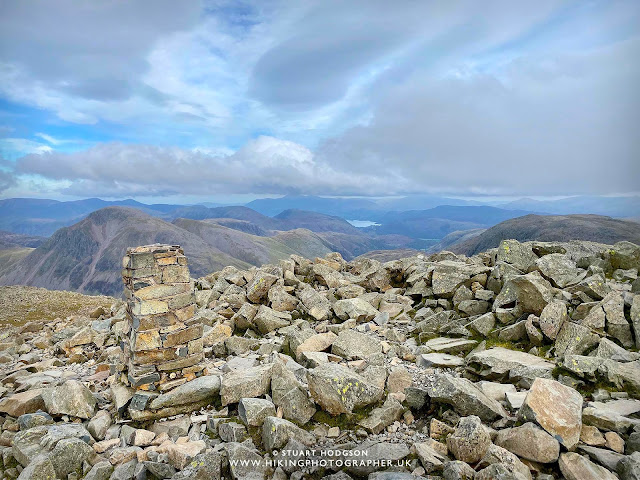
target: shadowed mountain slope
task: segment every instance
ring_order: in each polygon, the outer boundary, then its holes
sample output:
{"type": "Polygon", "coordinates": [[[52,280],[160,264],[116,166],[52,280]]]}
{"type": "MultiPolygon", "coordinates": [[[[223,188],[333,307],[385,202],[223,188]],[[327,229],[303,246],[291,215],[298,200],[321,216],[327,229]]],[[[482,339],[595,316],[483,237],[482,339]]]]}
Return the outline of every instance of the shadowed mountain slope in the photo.
{"type": "Polygon", "coordinates": [[[290,209],[282,212],[273,218],[280,221],[280,230],[288,230],[296,228],[305,228],[315,232],[332,232],[343,233],[353,235],[362,235],[362,231],[340,217],[327,215],[320,213],[294,209],[290,209]]]}
{"type": "MultiPolygon", "coordinates": [[[[290,247],[275,237],[267,237],[254,235],[220,225],[214,220],[205,220],[201,221],[188,219],[176,219],[173,224],[198,236],[206,243],[212,247],[222,251],[235,258],[256,266],[268,263],[274,263],[293,254],[302,254],[299,250],[290,247]]],[[[324,254],[324,249],[316,249],[316,255],[324,254]]]]}
{"type": "Polygon", "coordinates": [[[85,293],[101,293],[119,296],[122,290],[120,264],[127,247],[155,243],[169,243],[182,245],[190,261],[190,267],[194,276],[203,275],[227,265],[234,265],[247,268],[248,264],[210,246],[199,237],[179,227],[132,208],[120,207],[108,207],[92,213],[86,218],[73,226],[60,229],[43,244],[14,265],[13,269],[0,277],[0,285],[21,284],[64,290],[72,290],[85,293]]]}
{"type": "Polygon", "coordinates": [[[497,247],[503,239],[515,239],[522,242],[535,240],[542,241],[557,241],[584,240],[597,242],[605,244],[613,244],[624,240],[640,244],[640,224],[598,215],[578,215],[544,216],[530,214],[505,221],[488,229],[479,235],[450,246],[450,250],[468,255],[472,255],[491,248],[497,247]]]}
{"type": "MultiPolygon", "coordinates": [[[[222,225],[218,221],[239,222],[248,229],[254,228],[261,231],[261,227],[248,220],[222,219],[195,220],[180,218],[171,223],[133,208],[121,207],[108,207],[91,213],[88,217],[69,227],[62,228],[34,250],[21,247],[5,251],[6,255],[0,256],[0,285],[18,284],[90,293],[100,293],[118,296],[122,290],[120,264],[127,247],[155,243],[180,244],[189,258],[191,272],[194,277],[201,276],[229,265],[245,268],[279,261],[294,254],[310,257],[323,256],[332,251],[339,251],[348,258],[370,249],[372,242],[367,236],[328,232],[322,234],[339,236],[333,242],[307,229],[284,231],[269,230],[269,236],[259,236],[222,225]]],[[[259,220],[262,215],[242,207],[234,207],[235,212],[220,212],[236,214],[259,220]]],[[[274,220],[285,224],[286,220],[274,220]]]]}
{"type": "Polygon", "coordinates": [[[21,247],[36,248],[46,241],[46,237],[18,234],[6,231],[0,231],[0,249],[3,249],[21,247]]]}
{"type": "Polygon", "coordinates": [[[425,210],[412,210],[400,212],[390,212],[385,214],[378,219],[379,226],[367,227],[366,231],[381,234],[397,234],[409,236],[413,238],[432,239],[440,239],[455,231],[470,230],[489,227],[505,220],[528,214],[530,211],[510,210],[486,206],[460,206],[445,205],[425,210]]]}

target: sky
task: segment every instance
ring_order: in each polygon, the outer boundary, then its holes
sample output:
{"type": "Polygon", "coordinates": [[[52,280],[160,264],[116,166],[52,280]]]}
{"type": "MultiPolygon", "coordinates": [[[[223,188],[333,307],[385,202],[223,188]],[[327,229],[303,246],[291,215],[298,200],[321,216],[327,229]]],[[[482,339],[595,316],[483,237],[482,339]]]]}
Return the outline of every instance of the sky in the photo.
{"type": "Polygon", "coordinates": [[[640,2],[630,1],[437,1],[321,0],[317,1],[101,0],[82,3],[76,0],[0,0],[0,197],[136,199],[177,203],[235,200],[292,194],[336,196],[384,196],[414,194],[500,197],[634,194],[640,192],[640,2]]]}

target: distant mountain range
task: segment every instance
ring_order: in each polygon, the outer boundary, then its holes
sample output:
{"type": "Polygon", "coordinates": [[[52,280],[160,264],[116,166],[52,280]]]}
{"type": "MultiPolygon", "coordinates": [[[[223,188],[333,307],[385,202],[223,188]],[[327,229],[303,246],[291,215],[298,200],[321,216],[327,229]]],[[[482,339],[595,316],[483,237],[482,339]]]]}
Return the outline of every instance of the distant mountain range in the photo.
{"type": "Polygon", "coordinates": [[[22,284],[90,293],[117,295],[121,293],[120,261],[127,247],[158,242],[180,244],[189,258],[192,274],[197,277],[230,265],[242,268],[276,262],[293,254],[311,258],[338,250],[347,260],[362,255],[382,260],[397,258],[424,246],[426,237],[439,249],[448,249],[469,255],[497,246],[502,239],[567,241],[573,239],[591,240],[606,243],[628,240],[640,243],[640,224],[596,215],[549,216],[485,206],[439,206],[431,209],[400,212],[379,212],[380,226],[357,228],[338,216],[295,209],[286,210],[271,217],[244,206],[220,207],[155,205],[110,206],[85,214],[81,213],[103,202],[56,202],[34,201],[20,202],[14,199],[0,204],[4,222],[16,225],[20,212],[24,216],[22,226],[32,227],[44,218],[46,225],[78,216],[83,217],[71,226],[60,228],[49,239],[6,232],[0,233],[0,284],[22,284]]]}
{"type": "MultiPolygon", "coordinates": [[[[107,207],[96,211],[72,226],[61,228],[34,250],[27,250],[21,258],[11,257],[11,269],[0,268],[0,284],[21,284],[88,293],[99,293],[119,296],[121,289],[121,259],[127,247],[153,243],[169,243],[182,245],[189,259],[192,275],[201,276],[229,265],[245,268],[250,266],[276,262],[293,254],[309,257],[322,256],[337,250],[349,259],[373,249],[393,248],[403,244],[393,235],[386,244],[385,237],[373,238],[362,233],[343,220],[314,213],[308,218],[301,212],[292,212],[281,219],[271,219],[277,227],[285,225],[296,226],[289,230],[266,229],[267,223],[259,227],[266,235],[256,235],[220,224],[230,219],[214,218],[199,220],[182,218],[169,222],[132,207],[107,207]],[[309,229],[297,227],[296,218],[303,225],[311,225],[313,219],[320,232],[316,233],[309,229]],[[325,231],[333,224],[343,231],[325,231]]],[[[226,214],[252,215],[250,209],[238,206],[239,210],[228,210],[226,214]]],[[[250,225],[250,220],[236,220],[250,225]]]]}
{"type": "Polygon", "coordinates": [[[217,251],[205,243],[201,238],[165,221],[151,216],[137,209],[122,207],[108,207],[94,212],[73,226],[60,229],[44,243],[14,265],[11,271],[0,276],[0,284],[20,284],[87,293],[98,293],[119,295],[122,289],[120,276],[121,260],[127,247],[158,242],[180,244],[188,251],[194,275],[203,274],[228,265],[246,266],[246,264],[221,251],[217,251]]]}
{"type": "Polygon", "coordinates": [[[454,206],[446,205],[424,210],[413,210],[401,212],[390,212],[378,217],[378,222],[382,225],[368,227],[364,230],[378,234],[386,234],[399,233],[413,238],[430,239],[440,239],[455,231],[473,230],[480,228],[486,228],[504,220],[528,214],[528,211],[503,209],[487,206],[454,206]]]}
{"type": "Polygon", "coordinates": [[[228,265],[243,267],[273,263],[294,253],[307,257],[322,256],[331,251],[339,251],[347,260],[362,255],[380,259],[398,258],[408,252],[447,249],[462,253],[471,254],[497,246],[502,239],[567,241],[573,238],[607,243],[628,240],[640,243],[640,224],[596,215],[545,215],[558,210],[580,211],[589,207],[594,211],[613,211],[624,217],[640,217],[640,199],[636,197],[577,197],[552,201],[520,200],[497,206],[478,205],[473,202],[442,197],[422,196],[387,199],[347,199],[306,196],[289,196],[284,198],[255,200],[246,206],[209,206],[201,205],[145,204],[132,200],[110,202],[98,199],[65,202],[43,199],[0,199],[0,284],[23,284],[91,293],[118,295],[121,291],[120,260],[127,247],[157,242],[181,244],[189,257],[193,275],[200,276],[228,265]],[[357,228],[347,220],[366,220],[377,224],[364,228],[357,228]]]}
{"type": "Polygon", "coordinates": [[[532,212],[552,214],[594,214],[615,217],[636,217],[640,216],[640,196],[613,197],[593,196],[578,196],[554,200],[537,200],[525,198],[503,204],[495,205],[501,208],[525,210],[532,212]]]}
{"type": "Polygon", "coordinates": [[[29,235],[50,236],[59,228],[72,225],[93,212],[109,206],[123,206],[135,208],[150,214],[158,216],[181,207],[180,205],[147,205],[134,200],[112,201],[107,201],[95,198],[75,201],[59,201],[46,199],[12,198],[10,199],[0,200],[0,229],[29,235]]]}
{"type": "Polygon", "coordinates": [[[578,215],[544,216],[531,214],[502,222],[478,234],[470,236],[463,236],[455,243],[448,245],[448,249],[456,253],[461,253],[469,256],[498,246],[503,239],[515,239],[522,242],[534,240],[543,241],[554,241],[585,240],[608,244],[612,244],[625,240],[640,244],[640,223],[596,215],[578,215]]]}
{"type": "Polygon", "coordinates": [[[597,214],[618,217],[640,218],[640,197],[605,197],[585,196],[543,201],[525,199],[494,205],[446,197],[422,195],[408,197],[374,199],[354,198],[331,198],[312,196],[287,196],[280,198],[255,200],[244,206],[216,206],[212,204],[190,205],[162,204],[144,204],[134,200],[108,201],[95,198],[66,202],[44,199],[17,198],[0,200],[0,230],[36,236],[50,236],[59,228],[72,225],[96,210],[110,206],[123,206],[135,208],[156,217],[169,221],[179,218],[203,219],[222,218],[233,220],[226,225],[237,229],[249,229],[249,233],[261,234],[256,228],[288,230],[308,220],[309,228],[315,231],[339,231],[343,233],[354,233],[346,224],[345,220],[369,221],[382,224],[378,227],[370,227],[368,233],[377,235],[398,234],[418,238],[439,239],[454,231],[489,227],[505,220],[530,213],[545,214],[597,214]],[[324,228],[311,216],[312,212],[330,216],[335,220],[323,219],[324,228]]]}

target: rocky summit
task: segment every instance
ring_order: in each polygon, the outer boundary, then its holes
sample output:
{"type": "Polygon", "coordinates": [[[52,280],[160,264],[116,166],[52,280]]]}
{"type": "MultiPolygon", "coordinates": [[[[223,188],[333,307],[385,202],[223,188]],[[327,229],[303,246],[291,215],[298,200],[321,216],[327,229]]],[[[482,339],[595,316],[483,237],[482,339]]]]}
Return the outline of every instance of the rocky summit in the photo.
{"type": "Polygon", "coordinates": [[[588,480],[640,478],[640,246],[628,242],[606,245],[590,242],[524,242],[505,240],[498,247],[468,257],[446,251],[385,262],[363,257],[347,262],[337,252],[311,260],[295,255],[276,264],[246,269],[231,266],[200,278],[191,278],[180,246],[146,246],[131,250],[123,262],[125,300],[53,321],[47,311],[4,327],[0,335],[0,472],[5,479],[137,479],[369,479],[374,480],[437,479],[588,480]]]}

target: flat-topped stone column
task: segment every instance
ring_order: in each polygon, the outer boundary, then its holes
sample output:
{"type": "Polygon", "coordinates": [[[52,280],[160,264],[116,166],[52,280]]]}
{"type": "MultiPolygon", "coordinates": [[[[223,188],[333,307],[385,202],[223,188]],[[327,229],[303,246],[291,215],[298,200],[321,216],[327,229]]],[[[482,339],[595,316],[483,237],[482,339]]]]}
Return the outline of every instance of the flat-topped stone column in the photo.
{"type": "Polygon", "coordinates": [[[165,391],[180,385],[200,375],[203,369],[203,325],[193,318],[196,310],[194,285],[191,280],[186,257],[180,246],[156,244],[128,249],[123,261],[123,277],[125,297],[127,301],[128,335],[123,347],[128,382],[132,387],[143,390],[156,390],[165,391]]]}

